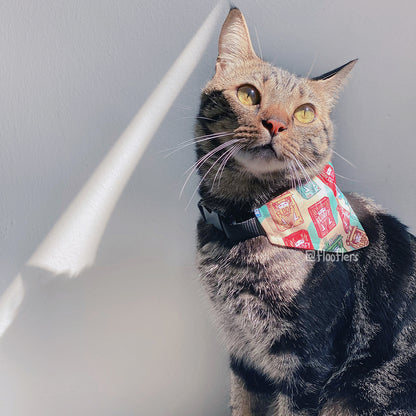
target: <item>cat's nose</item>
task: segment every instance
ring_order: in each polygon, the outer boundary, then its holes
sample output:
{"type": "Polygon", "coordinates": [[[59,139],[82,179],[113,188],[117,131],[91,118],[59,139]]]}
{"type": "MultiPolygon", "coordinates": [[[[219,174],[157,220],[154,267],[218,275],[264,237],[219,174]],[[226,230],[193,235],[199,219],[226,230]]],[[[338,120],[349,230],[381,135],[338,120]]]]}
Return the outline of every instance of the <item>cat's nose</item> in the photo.
{"type": "Polygon", "coordinates": [[[279,120],[273,119],[269,119],[267,120],[263,120],[262,123],[265,128],[269,131],[272,137],[273,137],[279,133],[282,132],[287,129],[287,128],[286,124],[279,120]]]}

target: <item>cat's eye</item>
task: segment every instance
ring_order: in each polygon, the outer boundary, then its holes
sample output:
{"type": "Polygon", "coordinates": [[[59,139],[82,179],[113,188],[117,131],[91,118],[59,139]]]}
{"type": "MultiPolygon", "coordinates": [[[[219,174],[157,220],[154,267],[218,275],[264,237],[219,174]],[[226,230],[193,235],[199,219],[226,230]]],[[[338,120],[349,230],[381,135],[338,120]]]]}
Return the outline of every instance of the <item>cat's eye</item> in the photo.
{"type": "Polygon", "coordinates": [[[315,120],[316,115],[315,110],[311,104],[304,104],[297,108],[294,113],[294,117],[302,124],[306,124],[310,123],[315,120]]]}
{"type": "Polygon", "coordinates": [[[260,103],[260,94],[259,92],[254,86],[246,84],[239,87],[237,91],[237,95],[240,102],[244,104],[249,106],[256,105],[260,103]]]}

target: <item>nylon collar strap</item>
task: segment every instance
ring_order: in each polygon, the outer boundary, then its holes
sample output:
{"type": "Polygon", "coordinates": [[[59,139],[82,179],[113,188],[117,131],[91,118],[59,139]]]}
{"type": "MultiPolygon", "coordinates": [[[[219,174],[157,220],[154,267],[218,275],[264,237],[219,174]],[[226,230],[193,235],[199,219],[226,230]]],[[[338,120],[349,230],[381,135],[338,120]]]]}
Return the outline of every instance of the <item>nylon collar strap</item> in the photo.
{"type": "Polygon", "coordinates": [[[227,218],[212,210],[205,206],[201,199],[198,203],[198,207],[205,222],[212,225],[216,228],[224,233],[229,240],[234,241],[242,241],[262,235],[267,235],[253,212],[253,216],[247,220],[242,222],[238,222],[232,218],[227,218]]]}
{"type": "Polygon", "coordinates": [[[271,244],[288,247],[333,252],[347,252],[363,248],[369,244],[368,238],[358,218],[346,198],[336,185],[335,173],[332,164],[327,164],[322,172],[304,185],[293,188],[278,196],[254,211],[253,216],[246,221],[238,222],[231,218],[227,218],[205,206],[202,200],[197,203],[204,221],[220,230],[232,241],[242,241],[262,235],[267,236],[271,244]]]}

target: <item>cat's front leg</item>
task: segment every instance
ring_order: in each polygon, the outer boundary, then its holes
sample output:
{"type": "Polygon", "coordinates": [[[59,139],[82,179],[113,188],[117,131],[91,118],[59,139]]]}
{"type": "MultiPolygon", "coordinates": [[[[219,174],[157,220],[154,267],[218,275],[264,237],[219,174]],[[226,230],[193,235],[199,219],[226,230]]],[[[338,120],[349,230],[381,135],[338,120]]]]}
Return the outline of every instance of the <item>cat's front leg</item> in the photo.
{"type": "Polygon", "coordinates": [[[232,416],[266,416],[271,403],[271,397],[267,394],[251,391],[247,387],[243,379],[231,370],[231,404],[232,416]]]}
{"type": "Polygon", "coordinates": [[[326,403],[319,414],[319,416],[359,416],[359,415],[351,410],[341,401],[331,401],[327,403],[326,403]]]}
{"type": "Polygon", "coordinates": [[[252,400],[250,397],[251,393],[247,390],[244,383],[242,379],[231,370],[231,404],[232,416],[249,416],[253,415],[251,408],[251,404],[252,400]]]}

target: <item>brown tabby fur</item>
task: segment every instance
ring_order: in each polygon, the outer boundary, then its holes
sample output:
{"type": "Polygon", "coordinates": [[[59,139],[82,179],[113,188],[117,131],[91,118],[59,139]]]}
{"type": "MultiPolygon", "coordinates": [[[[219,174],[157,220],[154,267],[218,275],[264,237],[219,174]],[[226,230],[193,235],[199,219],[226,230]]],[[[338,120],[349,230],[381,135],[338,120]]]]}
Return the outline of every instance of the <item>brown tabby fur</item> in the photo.
{"type": "MultiPolygon", "coordinates": [[[[304,251],[271,245],[264,235],[238,242],[229,241],[222,232],[201,220],[198,224],[198,263],[202,282],[214,307],[231,358],[232,380],[231,405],[233,416],[403,416],[416,415],[416,293],[416,241],[397,220],[379,209],[372,201],[351,193],[347,196],[368,235],[370,246],[357,251],[357,262],[331,262],[307,261],[304,251]]],[[[203,90],[196,128],[197,167],[201,176],[200,193],[204,205],[224,215],[243,220],[252,215],[253,210],[290,188],[316,175],[332,157],[333,129],[330,113],[355,60],[317,79],[300,78],[261,60],[254,53],[244,18],[239,10],[232,8],[221,30],[215,76],[203,90]],[[248,106],[239,101],[236,90],[243,84],[255,85],[261,96],[260,104],[248,106]],[[292,116],[296,108],[308,102],[316,108],[316,120],[304,126],[292,116]],[[272,136],[263,122],[270,119],[285,123],[286,129],[272,136]]]]}

